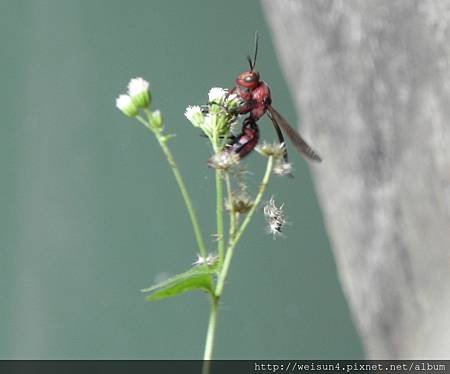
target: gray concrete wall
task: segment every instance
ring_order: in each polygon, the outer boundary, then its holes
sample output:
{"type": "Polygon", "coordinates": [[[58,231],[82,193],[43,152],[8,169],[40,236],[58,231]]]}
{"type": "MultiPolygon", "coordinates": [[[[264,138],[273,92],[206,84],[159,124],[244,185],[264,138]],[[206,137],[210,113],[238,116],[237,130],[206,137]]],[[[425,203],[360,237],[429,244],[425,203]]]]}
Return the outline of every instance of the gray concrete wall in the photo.
{"type": "Polygon", "coordinates": [[[302,134],[317,148],[325,162],[311,166],[329,235],[335,254],[342,283],[369,358],[450,358],[450,26],[450,1],[378,0],[307,0],[287,1],[263,0],[264,9],[272,30],[275,45],[301,119],[302,134]]]}

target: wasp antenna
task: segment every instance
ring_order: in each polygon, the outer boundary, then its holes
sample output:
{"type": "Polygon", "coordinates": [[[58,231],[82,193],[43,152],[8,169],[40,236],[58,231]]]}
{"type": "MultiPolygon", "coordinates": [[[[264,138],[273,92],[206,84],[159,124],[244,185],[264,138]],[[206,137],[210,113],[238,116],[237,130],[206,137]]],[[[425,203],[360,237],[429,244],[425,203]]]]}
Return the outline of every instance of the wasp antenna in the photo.
{"type": "Polygon", "coordinates": [[[258,32],[256,29],[255,34],[255,39],[254,43],[255,47],[254,53],[253,62],[251,70],[253,70],[255,68],[257,56],[258,50],[258,43],[259,39],[258,36],[258,32]]]}
{"type": "Polygon", "coordinates": [[[253,71],[254,65],[254,63],[253,63],[250,55],[248,55],[247,58],[248,61],[250,66],[250,70],[253,71]]]}

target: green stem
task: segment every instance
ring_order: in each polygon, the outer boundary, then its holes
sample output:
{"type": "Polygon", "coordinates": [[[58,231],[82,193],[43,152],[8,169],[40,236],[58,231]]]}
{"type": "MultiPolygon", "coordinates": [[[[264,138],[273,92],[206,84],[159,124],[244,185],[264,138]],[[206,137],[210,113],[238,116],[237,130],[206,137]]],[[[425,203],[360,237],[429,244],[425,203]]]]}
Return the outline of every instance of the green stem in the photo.
{"type": "Polygon", "coordinates": [[[234,238],[236,227],[236,214],[233,209],[233,195],[231,185],[230,177],[228,173],[225,173],[225,180],[227,191],[228,198],[228,202],[230,213],[230,217],[229,238],[229,245],[230,245],[234,238]]]}
{"type": "Polygon", "coordinates": [[[268,160],[265,173],[261,183],[259,187],[259,190],[252,207],[247,214],[245,219],[242,223],[234,238],[234,239],[228,247],[222,268],[218,278],[215,294],[219,297],[222,295],[223,289],[228,272],[232,257],[236,246],[242,236],[244,232],[251,220],[253,215],[261,201],[269,181],[273,166],[273,156],[269,156],[268,160]]]}
{"type": "MultiPolygon", "coordinates": [[[[215,172],[216,194],[216,212],[217,230],[218,250],[218,254],[220,263],[222,263],[224,258],[225,247],[224,234],[223,211],[223,190],[222,175],[223,171],[217,168],[215,172]]],[[[213,138],[213,147],[216,154],[222,150],[218,134],[214,131],[213,138]]]]}
{"type": "Polygon", "coordinates": [[[216,330],[218,309],[219,303],[219,298],[214,297],[212,301],[207,333],[203,361],[204,359],[202,374],[209,374],[210,366],[210,360],[212,360],[212,356],[214,343],[215,332],[216,330]]]}
{"type": "MultiPolygon", "coordinates": [[[[252,217],[261,201],[269,181],[273,166],[273,157],[269,156],[266,170],[253,205],[240,227],[235,236],[233,235],[230,239],[230,243],[227,250],[223,265],[220,271],[214,296],[213,297],[209,321],[205,346],[204,361],[202,374],[209,374],[210,366],[210,361],[213,356],[214,339],[217,322],[217,317],[220,298],[222,294],[225,282],[235,247],[242,236],[252,217]]],[[[229,194],[231,191],[231,186],[228,180],[227,187],[229,194]]]]}
{"type": "Polygon", "coordinates": [[[217,168],[215,173],[216,191],[216,212],[217,228],[218,250],[219,261],[223,263],[225,247],[224,236],[223,211],[223,190],[222,175],[222,171],[217,168]]]}
{"type": "Polygon", "coordinates": [[[167,145],[167,141],[168,137],[162,134],[161,129],[154,129],[150,126],[149,122],[145,121],[142,117],[138,116],[136,118],[154,133],[167,159],[176,179],[188,212],[191,221],[198,246],[200,255],[204,256],[208,255],[201,231],[200,226],[198,222],[195,210],[183,179],[173,156],[170,150],[167,145]]]}

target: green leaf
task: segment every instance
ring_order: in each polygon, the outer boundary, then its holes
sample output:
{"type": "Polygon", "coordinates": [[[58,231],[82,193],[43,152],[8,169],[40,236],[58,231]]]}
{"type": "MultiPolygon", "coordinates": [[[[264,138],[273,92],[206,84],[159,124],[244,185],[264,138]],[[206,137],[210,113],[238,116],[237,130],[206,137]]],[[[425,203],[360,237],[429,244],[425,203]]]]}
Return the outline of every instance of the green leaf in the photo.
{"type": "Polygon", "coordinates": [[[210,293],[212,295],[214,294],[213,287],[213,276],[216,272],[216,269],[208,266],[197,266],[185,272],[172,277],[162,282],[140,291],[145,292],[151,292],[151,295],[147,296],[145,300],[153,301],[175,296],[193,290],[203,290],[210,293]]]}

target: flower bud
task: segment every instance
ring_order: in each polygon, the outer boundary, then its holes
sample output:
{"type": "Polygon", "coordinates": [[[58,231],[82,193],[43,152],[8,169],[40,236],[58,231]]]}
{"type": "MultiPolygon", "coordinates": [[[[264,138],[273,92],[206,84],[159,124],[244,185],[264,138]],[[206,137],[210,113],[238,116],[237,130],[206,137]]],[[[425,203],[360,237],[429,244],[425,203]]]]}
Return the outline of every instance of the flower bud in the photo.
{"type": "Polygon", "coordinates": [[[150,116],[149,115],[149,120],[151,127],[155,129],[159,129],[163,127],[163,118],[161,113],[159,110],[155,110],[157,111],[152,112],[150,116]]]}
{"type": "Polygon", "coordinates": [[[142,78],[138,77],[138,78],[131,79],[128,85],[128,94],[131,98],[136,107],[144,109],[149,107],[151,100],[151,96],[149,90],[149,83],[142,78]]]}
{"type": "Polygon", "coordinates": [[[124,94],[119,96],[116,100],[116,107],[126,115],[130,117],[134,117],[138,115],[138,109],[134,103],[129,95],[124,95],[124,94]]]}

